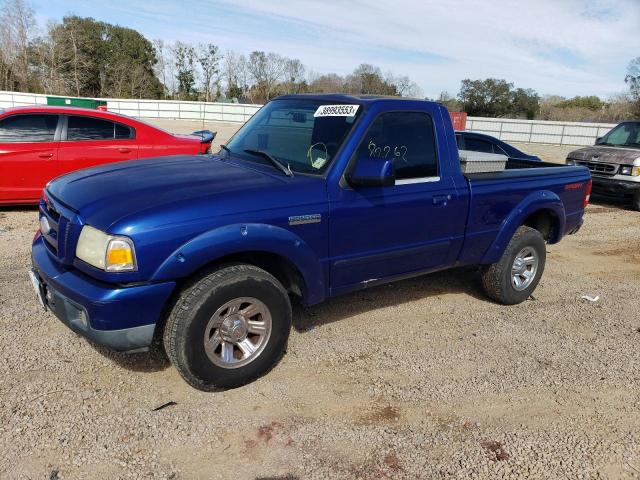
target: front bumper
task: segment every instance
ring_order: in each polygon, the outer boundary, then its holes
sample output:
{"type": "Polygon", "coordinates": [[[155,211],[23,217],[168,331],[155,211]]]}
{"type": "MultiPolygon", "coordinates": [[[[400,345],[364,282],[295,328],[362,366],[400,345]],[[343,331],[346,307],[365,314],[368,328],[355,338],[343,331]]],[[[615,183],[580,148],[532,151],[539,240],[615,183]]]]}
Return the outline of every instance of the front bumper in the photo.
{"type": "Polygon", "coordinates": [[[593,193],[616,196],[632,195],[640,191],[640,181],[636,182],[609,178],[596,176],[592,176],[593,187],[593,193]]]}
{"type": "Polygon", "coordinates": [[[77,271],[63,269],[59,264],[52,259],[43,241],[42,237],[38,236],[33,243],[32,252],[33,271],[37,278],[45,306],[49,309],[69,328],[96,343],[118,351],[139,351],[147,349],[152,341],[156,324],[162,315],[163,310],[175,287],[174,282],[128,286],[111,285],[99,282],[77,271]]]}

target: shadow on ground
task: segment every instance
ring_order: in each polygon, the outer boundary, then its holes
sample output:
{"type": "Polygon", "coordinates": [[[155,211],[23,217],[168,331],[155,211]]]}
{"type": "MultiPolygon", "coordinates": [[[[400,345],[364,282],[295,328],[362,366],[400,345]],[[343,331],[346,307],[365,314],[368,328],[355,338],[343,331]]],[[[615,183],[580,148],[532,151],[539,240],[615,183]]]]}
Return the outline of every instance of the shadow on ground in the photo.
{"type": "Polygon", "coordinates": [[[592,194],[590,200],[590,204],[595,205],[606,207],[617,208],[625,210],[633,210],[631,206],[631,199],[627,198],[606,196],[596,194],[592,194]]]}
{"type": "Polygon", "coordinates": [[[466,267],[438,272],[410,279],[370,288],[331,299],[324,303],[313,307],[305,308],[298,306],[294,308],[293,324],[296,331],[303,333],[311,329],[336,322],[352,316],[383,308],[391,307],[422,299],[441,295],[463,293],[483,301],[487,301],[487,297],[483,293],[479,276],[475,269],[466,267]]]}
{"type": "MultiPolygon", "coordinates": [[[[303,333],[360,314],[379,309],[408,303],[420,299],[442,295],[464,293],[483,301],[488,301],[482,291],[479,276],[473,268],[458,268],[375,287],[331,299],[320,305],[309,307],[295,306],[293,312],[293,326],[298,332],[303,333]]],[[[170,362],[159,346],[146,353],[127,354],[115,352],[97,345],[93,345],[97,352],[127,370],[138,372],[155,372],[165,370],[170,366],[170,362]]]]}

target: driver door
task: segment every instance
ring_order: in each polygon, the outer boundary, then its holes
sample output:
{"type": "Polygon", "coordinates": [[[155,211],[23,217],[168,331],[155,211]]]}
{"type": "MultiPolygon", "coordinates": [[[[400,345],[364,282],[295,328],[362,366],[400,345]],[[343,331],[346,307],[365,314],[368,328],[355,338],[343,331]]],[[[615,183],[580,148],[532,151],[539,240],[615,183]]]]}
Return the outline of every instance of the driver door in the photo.
{"type": "Polygon", "coordinates": [[[394,186],[343,188],[331,199],[330,230],[331,284],[333,294],[365,286],[381,279],[437,269],[453,263],[464,237],[466,200],[458,197],[452,177],[441,175],[434,123],[430,112],[385,112],[378,115],[363,138],[355,154],[354,162],[361,158],[392,160],[396,179],[394,186]]]}

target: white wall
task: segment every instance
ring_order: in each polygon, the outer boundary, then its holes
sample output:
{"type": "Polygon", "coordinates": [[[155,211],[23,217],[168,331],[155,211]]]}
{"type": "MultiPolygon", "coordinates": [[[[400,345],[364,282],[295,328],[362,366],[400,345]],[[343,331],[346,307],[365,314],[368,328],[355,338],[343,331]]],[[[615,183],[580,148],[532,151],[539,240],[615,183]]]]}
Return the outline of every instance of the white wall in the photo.
{"type": "MultiPolygon", "coordinates": [[[[542,143],[564,145],[593,145],[596,138],[603,135],[616,125],[609,124],[566,122],[537,121],[467,117],[466,130],[489,134],[508,142],[542,143]]],[[[217,121],[240,123],[247,121],[262,105],[249,104],[215,103],[176,101],[105,99],[110,111],[134,117],[152,119],[175,119],[217,121]]],[[[46,95],[0,91],[0,108],[24,105],[47,104],[46,95]]]]}
{"type": "MultiPolygon", "coordinates": [[[[124,99],[107,99],[107,107],[109,111],[139,118],[155,119],[159,118],[232,122],[243,123],[249,119],[262,105],[223,103],[214,103],[179,101],[171,101],[124,99]]],[[[0,108],[39,104],[47,105],[47,95],[30,94],[0,91],[0,108]]]]}
{"type": "Polygon", "coordinates": [[[496,119],[477,117],[467,117],[466,130],[492,135],[507,142],[542,143],[564,145],[593,145],[596,138],[602,136],[615,126],[615,124],[568,122],[503,119],[496,119]]]}

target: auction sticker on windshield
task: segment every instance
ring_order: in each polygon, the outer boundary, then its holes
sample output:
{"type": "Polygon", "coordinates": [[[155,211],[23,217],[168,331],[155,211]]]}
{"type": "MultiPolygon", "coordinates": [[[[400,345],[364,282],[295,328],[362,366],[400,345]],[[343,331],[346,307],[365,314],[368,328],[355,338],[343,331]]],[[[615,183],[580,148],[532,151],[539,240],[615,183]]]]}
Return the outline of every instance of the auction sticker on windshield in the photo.
{"type": "Polygon", "coordinates": [[[337,116],[354,117],[358,110],[359,105],[349,105],[339,104],[337,105],[323,105],[319,107],[314,114],[314,117],[333,117],[337,116]]]}

